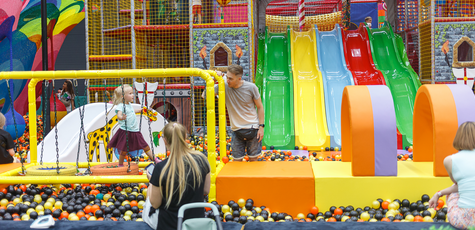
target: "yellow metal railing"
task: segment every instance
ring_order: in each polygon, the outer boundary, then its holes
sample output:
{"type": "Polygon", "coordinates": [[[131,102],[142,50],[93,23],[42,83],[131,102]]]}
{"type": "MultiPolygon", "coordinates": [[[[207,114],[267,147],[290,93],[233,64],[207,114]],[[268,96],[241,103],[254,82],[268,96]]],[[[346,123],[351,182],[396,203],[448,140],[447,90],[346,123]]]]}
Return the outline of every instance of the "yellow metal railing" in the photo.
{"type": "MultiPolygon", "coordinates": [[[[123,78],[152,77],[171,77],[198,76],[202,78],[206,81],[207,119],[207,136],[210,141],[208,148],[208,158],[210,165],[212,182],[209,197],[210,202],[216,200],[216,176],[219,171],[216,166],[215,130],[215,124],[214,81],[210,74],[214,76],[218,81],[220,99],[218,109],[225,120],[220,119],[219,127],[220,137],[225,137],[220,139],[221,156],[226,155],[226,130],[224,92],[224,80],[211,71],[206,71],[195,68],[177,68],[175,69],[141,69],[90,71],[35,71],[13,72],[0,72],[0,79],[31,79],[28,86],[28,100],[29,114],[36,114],[36,94],[35,89],[37,83],[43,80],[72,79],[100,79],[123,78]]],[[[65,176],[49,177],[46,176],[42,177],[23,177],[21,183],[33,183],[50,184],[91,182],[95,183],[138,182],[145,182],[147,177],[141,176],[97,176],[75,177],[65,176]]],[[[29,116],[30,152],[30,160],[32,164],[27,166],[30,167],[37,164],[37,125],[35,116],[29,116]]],[[[0,174],[0,182],[5,183],[18,183],[18,177],[10,177],[16,174],[11,170],[6,173],[0,174]]]]}

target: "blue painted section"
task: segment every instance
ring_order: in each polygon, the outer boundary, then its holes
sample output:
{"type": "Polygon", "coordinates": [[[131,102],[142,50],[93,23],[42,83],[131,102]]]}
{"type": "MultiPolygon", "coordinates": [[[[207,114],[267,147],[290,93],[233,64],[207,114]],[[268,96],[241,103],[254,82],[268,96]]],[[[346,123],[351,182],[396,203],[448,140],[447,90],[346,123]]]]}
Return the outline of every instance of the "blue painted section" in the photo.
{"type": "Polygon", "coordinates": [[[331,137],[331,147],[341,147],[341,106],[343,90],[346,85],[354,85],[353,77],[351,73],[347,68],[343,48],[341,31],[340,27],[337,23],[332,31],[324,32],[319,32],[317,26],[315,25],[316,36],[317,38],[317,50],[319,67],[322,73],[323,84],[325,97],[326,115],[327,122],[329,133],[331,137]]]}

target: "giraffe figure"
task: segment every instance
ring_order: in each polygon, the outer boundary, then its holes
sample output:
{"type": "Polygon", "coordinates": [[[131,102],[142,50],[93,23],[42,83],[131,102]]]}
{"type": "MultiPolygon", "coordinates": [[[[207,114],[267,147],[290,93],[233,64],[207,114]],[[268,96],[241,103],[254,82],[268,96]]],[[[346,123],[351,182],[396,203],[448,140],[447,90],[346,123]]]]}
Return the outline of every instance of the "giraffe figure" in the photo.
{"type": "MultiPolygon", "coordinates": [[[[107,147],[110,139],[111,134],[111,130],[116,124],[117,126],[118,121],[117,114],[108,121],[106,125],[91,132],[87,136],[89,143],[88,150],[89,148],[89,155],[88,153],[89,162],[92,162],[94,153],[96,153],[97,162],[100,162],[100,148],[99,141],[102,141],[104,144],[106,156],[108,162],[112,162],[113,150],[107,147]]],[[[142,115],[143,115],[150,119],[152,122],[157,120],[157,112],[148,109],[144,106],[142,115]]],[[[140,115],[140,113],[136,113],[136,115],[140,115]]]]}

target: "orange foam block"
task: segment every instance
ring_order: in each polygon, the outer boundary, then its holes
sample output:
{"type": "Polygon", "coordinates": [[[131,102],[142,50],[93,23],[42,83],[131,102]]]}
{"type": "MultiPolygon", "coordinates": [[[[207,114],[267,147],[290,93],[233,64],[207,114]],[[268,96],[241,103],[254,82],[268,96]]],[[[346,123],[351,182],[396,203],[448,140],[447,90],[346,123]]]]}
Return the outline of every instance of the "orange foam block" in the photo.
{"type": "Polygon", "coordinates": [[[223,167],[216,179],[217,197],[217,202],[221,204],[227,204],[231,199],[237,202],[239,198],[247,199],[253,199],[255,206],[265,206],[269,208],[271,212],[285,212],[295,217],[299,213],[308,213],[315,204],[315,185],[312,167],[309,162],[230,162],[223,167]]]}

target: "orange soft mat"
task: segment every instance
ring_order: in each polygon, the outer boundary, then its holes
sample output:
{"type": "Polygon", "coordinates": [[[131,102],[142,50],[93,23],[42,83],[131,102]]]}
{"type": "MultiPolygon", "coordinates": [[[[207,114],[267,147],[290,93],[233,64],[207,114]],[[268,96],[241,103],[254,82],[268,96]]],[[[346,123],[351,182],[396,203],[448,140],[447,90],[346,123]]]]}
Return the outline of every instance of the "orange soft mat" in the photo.
{"type": "MultiPolygon", "coordinates": [[[[21,163],[12,163],[8,164],[0,164],[0,174],[6,172],[10,170],[16,169],[21,167],[21,163]]],[[[0,182],[0,189],[8,186],[8,184],[1,184],[0,182]]],[[[19,183],[21,183],[20,180],[19,183]]],[[[27,165],[26,163],[25,165],[27,165]]]]}
{"type": "Polygon", "coordinates": [[[309,162],[230,162],[224,166],[217,177],[216,183],[217,195],[217,202],[221,204],[227,203],[231,200],[237,201],[241,198],[247,199],[249,198],[253,199],[255,207],[264,205],[269,208],[273,212],[285,212],[293,216],[301,212],[308,213],[315,204],[315,185],[312,167],[309,162]]]}

